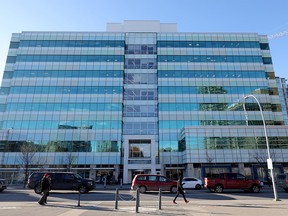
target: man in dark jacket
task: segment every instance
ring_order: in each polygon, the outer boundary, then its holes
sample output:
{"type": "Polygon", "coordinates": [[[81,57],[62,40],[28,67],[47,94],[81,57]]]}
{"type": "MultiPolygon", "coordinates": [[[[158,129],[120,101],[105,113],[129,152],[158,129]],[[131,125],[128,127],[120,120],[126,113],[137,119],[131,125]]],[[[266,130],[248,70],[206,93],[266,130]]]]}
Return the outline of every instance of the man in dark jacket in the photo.
{"type": "Polygon", "coordinates": [[[47,197],[49,193],[51,184],[51,179],[48,173],[45,173],[43,176],[42,180],[41,181],[41,187],[43,194],[39,201],[37,202],[41,205],[45,205],[43,204],[47,203],[47,197]]]}
{"type": "Polygon", "coordinates": [[[177,205],[176,200],[180,193],[183,197],[185,202],[187,203],[190,202],[186,199],[183,187],[181,186],[183,186],[182,181],[182,176],[180,175],[178,180],[177,183],[177,192],[174,198],[173,202],[175,205],[176,203],[177,205]]]}

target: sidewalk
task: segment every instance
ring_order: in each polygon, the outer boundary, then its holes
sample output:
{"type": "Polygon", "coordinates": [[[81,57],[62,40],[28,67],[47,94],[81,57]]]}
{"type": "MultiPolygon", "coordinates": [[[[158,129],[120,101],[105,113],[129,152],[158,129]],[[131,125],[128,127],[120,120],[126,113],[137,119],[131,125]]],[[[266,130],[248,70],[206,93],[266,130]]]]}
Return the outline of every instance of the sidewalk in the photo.
{"type": "Polygon", "coordinates": [[[276,202],[272,200],[262,200],[260,201],[256,199],[248,202],[236,200],[232,200],[221,202],[210,200],[203,200],[195,199],[186,204],[180,199],[177,205],[173,204],[172,201],[163,201],[161,210],[159,210],[158,202],[152,201],[142,201],[140,205],[138,213],[136,213],[135,201],[128,202],[126,201],[119,201],[118,205],[118,209],[115,209],[115,201],[104,201],[82,202],[80,206],[75,205],[75,202],[50,202],[45,206],[40,206],[34,202],[6,202],[0,204],[0,215],[18,215],[29,216],[33,215],[50,216],[80,216],[105,215],[109,216],[116,215],[123,215],[127,216],[132,215],[186,215],[204,216],[213,215],[230,215],[241,216],[245,215],[250,216],[250,215],[257,216],[269,216],[273,215],[282,216],[287,215],[288,209],[288,200],[276,202]]]}
{"type": "MultiPolygon", "coordinates": [[[[160,211],[157,196],[141,198],[138,213],[136,213],[136,200],[130,200],[124,201],[119,198],[118,205],[118,209],[115,209],[115,200],[107,201],[98,200],[98,201],[81,201],[78,207],[76,200],[73,200],[57,198],[49,200],[47,206],[41,206],[36,202],[14,202],[0,202],[0,216],[14,215],[29,216],[33,215],[50,216],[84,216],[105,215],[109,216],[116,215],[122,216],[139,215],[166,215],[170,216],[174,215],[189,216],[227,215],[238,216],[272,216],[283,216],[288,214],[288,199],[284,199],[280,201],[274,201],[270,198],[252,197],[240,199],[232,198],[231,199],[230,194],[224,194],[228,198],[223,200],[217,199],[205,199],[205,197],[195,196],[192,191],[192,195],[189,199],[190,201],[187,205],[180,196],[177,202],[179,204],[173,204],[171,197],[163,197],[160,211]]],[[[114,190],[120,187],[120,185],[106,185],[106,190],[114,190]]],[[[131,185],[123,185],[122,190],[129,189],[131,185]]],[[[96,185],[99,190],[104,189],[104,185],[96,185]]],[[[23,186],[12,186],[15,187],[23,188],[23,186]]]]}

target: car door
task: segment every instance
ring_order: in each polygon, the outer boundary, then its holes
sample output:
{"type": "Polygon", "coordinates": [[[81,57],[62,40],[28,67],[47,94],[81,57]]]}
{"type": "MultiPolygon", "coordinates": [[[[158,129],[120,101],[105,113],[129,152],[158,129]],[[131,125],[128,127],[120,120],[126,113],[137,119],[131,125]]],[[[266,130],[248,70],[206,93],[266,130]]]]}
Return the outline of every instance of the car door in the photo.
{"type": "Polygon", "coordinates": [[[226,188],[229,189],[237,188],[237,182],[235,181],[236,179],[236,174],[234,173],[227,173],[226,176],[226,180],[225,178],[226,184],[226,188]]]}
{"type": "Polygon", "coordinates": [[[63,184],[64,184],[62,180],[63,176],[62,173],[54,173],[51,177],[51,188],[55,190],[60,190],[64,187],[63,184]]]}
{"type": "Polygon", "coordinates": [[[158,183],[157,181],[158,185],[158,191],[161,187],[161,190],[165,191],[170,190],[172,183],[170,180],[163,176],[158,176],[158,183]]]}
{"type": "Polygon", "coordinates": [[[73,190],[77,189],[79,184],[80,184],[81,180],[81,179],[76,178],[74,174],[72,173],[65,173],[63,176],[63,180],[64,186],[63,184],[63,189],[69,190],[73,190]]]}
{"type": "Polygon", "coordinates": [[[158,180],[156,175],[150,175],[152,176],[147,176],[148,178],[148,180],[146,184],[147,184],[147,189],[150,190],[154,190],[152,191],[157,190],[158,190],[158,180]]]}
{"type": "Polygon", "coordinates": [[[246,177],[244,175],[240,174],[236,174],[237,186],[237,188],[242,189],[244,189],[248,187],[249,185],[247,183],[246,177]]]}

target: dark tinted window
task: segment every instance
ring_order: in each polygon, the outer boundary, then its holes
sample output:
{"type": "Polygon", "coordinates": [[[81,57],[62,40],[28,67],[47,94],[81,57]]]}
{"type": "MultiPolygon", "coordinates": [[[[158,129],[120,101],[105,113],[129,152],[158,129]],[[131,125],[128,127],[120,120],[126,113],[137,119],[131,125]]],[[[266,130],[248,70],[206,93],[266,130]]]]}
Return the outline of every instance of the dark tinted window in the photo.
{"type": "Polygon", "coordinates": [[[55,173],[53,177],[54,180],[59,180],[63,179],[63,174],[61,173],[55,173]]]}
{"type": "Polygon", "coordinates": [[[166,177],[162,176],[160,176],[159,179],[160,182],[168,182],[169,181],[166,177]]]}
{"type": "Polygon", "coordinates": [[[10,42],[10,44],[9,48],[19,48],[19,46],[20,42],[10,42]]]}
{"type": "Polygon", "coordinates": [[[237,175],[233,173],[227,173],[226,176],[227,179],[236,179],[237,177],[237,175]]]}
{"type": "Polygon", "coordinates": [[[272,58],[270,57],[263,57],[262,59],[264,64],[272,64],[272,58]]]}
{"type": "Polygon", "coordinates": [[[16,61],[16,56],[8,56],[6,62],[7,63],[15,63],[16,61]]]}
{"type": "Polygon", "coordinates": [[[280,174],[276,177],[279,179],[285,179],[286,177],[286,175],[284,174],[280,174]]]}
{"type": "Polygon", "coordinates": [[[30,178],[41,179],[45,173],[33,173],[31,176],[32,177],[30,178]]]}
{"type": "Polygon", "coordinates": [[[68,174],[64,174],[63,178],[64,176],[64,180],[65,180],[68,181],[66,180],[70,181],[75,179],[75,178],[74,174],[66,173],[68,174]]]}
{"type": "Polygon", "coordinates": [[[237,174],[237,179],[245,179],[245,176],[241,175],[242,174],[237,174]]]}
{"type": "Polygon", "coordinates": [[[146,180],[146,176],[139,176],[138,175],[137,180],[141,181],[145,181],[146,180]]]}
{"type": "Polygon", "coordinates": [[[148,176],[148,180],[151,181],[157,181],[157,176],[148,176]]]}
{"type": "Polygon", "coordinates": [[[269,50],[269,44],[267,43],[260,43],[260,46],[261,50],[269,50]]]}

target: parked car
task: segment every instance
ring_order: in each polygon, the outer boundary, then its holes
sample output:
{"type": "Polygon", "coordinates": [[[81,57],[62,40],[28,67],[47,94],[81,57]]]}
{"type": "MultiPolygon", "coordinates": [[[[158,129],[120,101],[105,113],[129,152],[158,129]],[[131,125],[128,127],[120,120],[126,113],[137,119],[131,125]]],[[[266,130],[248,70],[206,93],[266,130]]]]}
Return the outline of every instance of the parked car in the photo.
{"type": "Polygon", "coordinates": [[[176,193],[177,191],[177,182],[175,181],[173,181],[164,176],[160,175],[148,174],[139,174],[135,176],[132,182],[131,189],[132,190],[136,190],[139,188],[140,193],[144,193],[147,191],[157,191],[161,188],[162,191],[169,191],[172,193],[176,193]]]}
{"type": "Polygon", "coordinates": [[[28,181],[28,187],[32,189],[34,189],[35,193],[40,194],[41,192],[40,182],[44,174],[47,173],[51,176],[51,190],[75,190],[80,192],[81,193],[87,193],[95,188],[95,182],[93,179],[89,179],[83,178],[79,175],[75,173],[69,172],[34,172],[29,176],[28,181]]]}
{"type": "Polygon", "coordinates": [[[205,178],[204,181],[205,182],[204,187],[208,189],[212,192],[216,192],[219,193],[223,192],[223,189],[241,189],[246,191],[255,192],[260,192],[261,188],[261,183],[259,180],[253,179],[248,179],[243,175],[239,173],[220,173],[218,177],[213,177],[205,178]]]}
{"type": "Polygon", "coordinates": [[[197,178],[191,177],[184,177],[182,180],[184,190],[185,189],[201,189],[203,186],[202,180],[197,178]]]}
{"type": "Polygon", "coordinates": [[[7,184],[5,179],[0,179],[0,192],[5,191],[3,190],[7,189],[7,184]]]}
{"type": "Polygon", "coordinates": [[[277,186],[283,189],[287,192],[288,192],[288,173],[281,173],[283,174],[278,174],[277,177],[277,186]]]}

